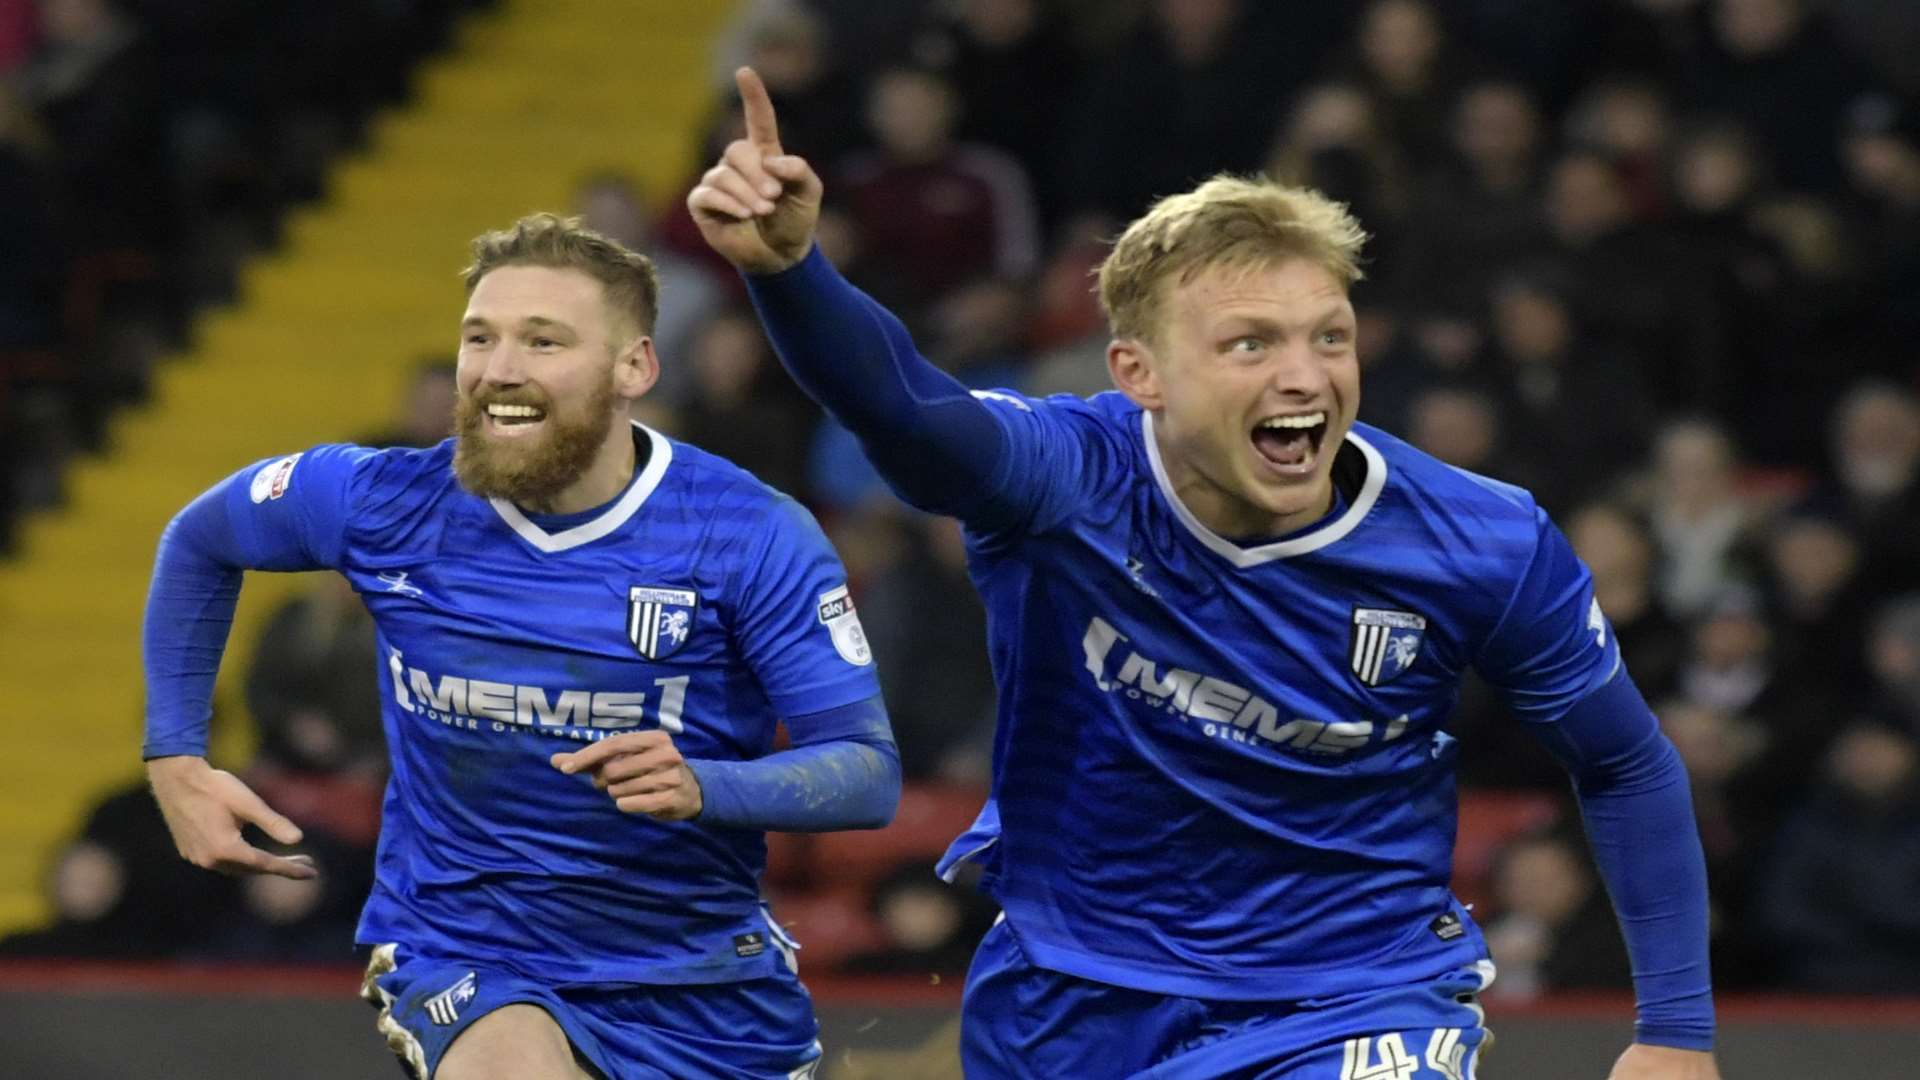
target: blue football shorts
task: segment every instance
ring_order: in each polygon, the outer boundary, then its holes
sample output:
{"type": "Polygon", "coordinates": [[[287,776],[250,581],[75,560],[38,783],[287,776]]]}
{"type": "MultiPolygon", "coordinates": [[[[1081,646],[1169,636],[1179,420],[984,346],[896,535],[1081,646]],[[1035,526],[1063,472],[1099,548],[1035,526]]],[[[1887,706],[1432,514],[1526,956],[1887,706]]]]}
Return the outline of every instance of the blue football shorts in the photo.
{"type": "Polygon", "coordinates": [[[411,955],[404,946],[382,945],[373,949],[361,995],[380,1009],[377,1027],[415,1080],[430,1080],[454,1039],[477,1019],[507,1004],[528,1003],[544,1009],[559,1024],[587,1071],[609,1080],[813,1080],[823,1053],[810,997],[789,964],[775,976],[733,983],[657,986],[550,986],[481,962],[411,955]]]}
{"type": "Polygon", "coordinates": [[[1278,1002],[1198,999],[1127,989],[1031,965],[1004,919],[986,935],[973,961],[965,990],[961,1039],[961,1060],[968,1080],[1424,1080],[1472,1080],[1480,1054],[1489,1038],[1478,996],[1494,976],[1488,960],[1407,986],[1304,1001],[1278,1002]]]}

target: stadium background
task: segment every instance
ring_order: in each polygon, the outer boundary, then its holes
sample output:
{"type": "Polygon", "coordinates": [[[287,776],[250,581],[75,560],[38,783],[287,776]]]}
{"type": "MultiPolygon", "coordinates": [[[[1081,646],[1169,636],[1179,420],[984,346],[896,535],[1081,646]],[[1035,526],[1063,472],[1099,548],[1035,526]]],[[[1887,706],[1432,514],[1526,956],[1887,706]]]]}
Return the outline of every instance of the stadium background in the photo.
{"type": "MultiPolygon", "coordinates": [[[[219,694],[215,754],[308,828],[327,886],[223,882],[179,864],[139,783],[139,619],[154,542],[172,511],[238,464],[322,441],[419,443],[442,433],[465,240],[533,209],[570,208],[661,261],[665,373],[647,421],[739,461],[816,509],[845,557],[883,670],[911,787],[889,831],[779,840],[767,881],[823,1005],[833,1076],[939,1076],[965,956],[992,911],[926,877],[932,855],[978,806],[992,719],[980,620],[949,523],[908,514],[881,491],[848,435],[820,418],[779,373],[730,273],[701,248],[679,199],[738,123],[726,73],[750,60],[771,83],[787,144],[823,169],[830,196],[822,240],[855,280],[908,317],[927,353],[969,384],[1082,394],[1103,388],[1101,324],[1086,283],[1105,238],[1156,195],[1221,169],[1270,171],[1347,199],[1376,237],[1362,287],[1363,415],[1451,461],[1536,489],[1591,564],[1631,665],[1689,764],[1714,888],[1714,946],[1728,1076],[1905,1076],[1919,1043],[1920,888],[1920,105],[1920,9],[1898,0],[1300,0],[823,0],[734,4],[655,0],[0,0],[0,682],[9,711],[0,803],[0,1075],[39,1076],[378,1076],[380,1048],[343,964],[374,830],[380,763],[370,638],[356,600],[320,576],[250,576],[219,694]]],[[[1500,963],[1493,1076],[1595,1075],[1629,1030],[1624,961],[1557,772],[1480,689],[1470,687],[1454,727],[1467,744],[1458,890],[1477,903],[1500,963]]]]}

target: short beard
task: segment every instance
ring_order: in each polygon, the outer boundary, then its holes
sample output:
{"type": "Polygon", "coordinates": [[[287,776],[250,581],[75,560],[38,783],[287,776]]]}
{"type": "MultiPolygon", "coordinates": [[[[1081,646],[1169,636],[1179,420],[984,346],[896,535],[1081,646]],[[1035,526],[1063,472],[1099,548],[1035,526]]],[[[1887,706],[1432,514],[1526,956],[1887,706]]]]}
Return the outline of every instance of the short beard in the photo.
{"type": "Polygon", "coordinates": [[[530,509],[540,510],[583,475],[605,442],[612,425],[614,397],[611,371],[582,406],[582,417],[576,419],[549,402],[514,401],[513,395],[503,394],[490,397],[463,396],[457,401],[455,413],[457,435],[453,465],[459,484],[470,493],[485,498],[503,498],[530,509]],[[504,401],[545,406],[547,431],[535,436],[530,446],[519,446],[523,440],[489,442],[483,432],[488,404],[504,401]]]}

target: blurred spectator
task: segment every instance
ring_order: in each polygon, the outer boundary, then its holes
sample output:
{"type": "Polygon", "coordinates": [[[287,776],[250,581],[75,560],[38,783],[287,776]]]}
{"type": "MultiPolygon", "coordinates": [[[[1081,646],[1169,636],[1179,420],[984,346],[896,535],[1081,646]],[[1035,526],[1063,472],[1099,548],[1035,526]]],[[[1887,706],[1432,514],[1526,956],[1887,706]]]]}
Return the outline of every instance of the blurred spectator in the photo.
{"type": "Polygon", "coordinates": [[[949,884],[936,876],[932,863],[906,862],[876,883],[869,903],[887,939],[884,949],[854,955],[841,964],[842,971],[861,974],[963,976],[968,970],[974,951],[996,915],[993,905],[975,890],[949,884]]]}
{"type": "Polygon", "coordinates": [[[1810,422],[1818,403],[1809,401],[1804,384],[1805,352],[1823,302],[1810,283],[1800,280],[1780,239],[1763,226],[1762,202],[1769,188],[1768,168],[1747,131],[1721,121],[1689,127],[1675,148],[1672,169],[1674,214],[1667,227],[1674,239],[1693,256],[1701,285],[1725,317],[1730,355],[1739,359],[1738,387],[1739,405],[1729,416],[1742,446],[1752,455],[1768,462],[1805,461],[1818,451],[1817,426],[1810,422]]]}
{"type": "Polygon", "coordinates": [[[1655,440],[1650,516],[1661,557],[1659,592],[1665,608],[1683,619],[1698,614],[1730,585],[1745,579],[1749,558],[1751,518],[1734,485],[1734,448],[1722,429],[1702,420],[1680,420],[1669,423],[1655,440]]]}
{"type": "Polygon", "coordinates": [[[1674,135],[1669,101],[1661,87],[1651,80],[1636,78],[1607,78],[1588,86],[1574,103],[1564,124],[1568,139],[1572,144],[1594,146],[1603,150],[1613,159],[1625,183],[1631,215],[1637,220],[1654,220],[1663,216],[1666,205],[1666,156],[1674,135]]]}
{"type": "Polygon", "coordinates": [[[1367,249],[1370,261],[1395,267],[1411,193],[1395,147],[1381,127],[1373,100],[1357,85],[1334,82],[1310,86],[1300,94],[1265,169],[1268,174],[1284,182],[1312,187],[1348,206],[1371,234],[1367,249]]]}
{"type": "Polygon", "coordinates": [[[384,775],[386,753],[380,715],[379,667],[372,618],[343,576],[324,573],[312,589],[285,603],[271,616],[257,644],[245,684],[247,704],[259,732],[258,761],[267,767],[318,774],[356,772],[384,775]]]}
{"type": "Polygon", "coordinates": [[[1710,0],[1711,37],[1678,69],[1684,77],[1687,102],[1697,111],[1730,115],[1761,136],[1774,172],[1789,189],[1817,193],[1836,191],[1841,176],[1833,137],[1848,103],[1866,87],[1866,65],[1832,34],[1824,18],[1805,0],[1710,0]]]}
{"type": "Polygon", "coordinates": [[[1023,384],[1029,359],[1022,340],[1028,322],[1027,299],[1022,283],[1009,278],[984,278],[950,290],[932,312],[925,352],[941,367],[969,385],[979,387],[1011,387],[1023,384]]]}
{"type": "Polygon", "coordinates": [[[1655,22],[1620,0],[1568,0],[1547,4],[1514,3],[1509,0],[1447,0],[1441,6],[1450,24],[1483,60],[1530,86],[1553,112],[1559,113],[1576,94],[1600,79],[1624,71],[1660,70],[1661,50],[1655,22]]]}
{"type": "Polygon", "coordinates": [[[1858,542],[1839,519],[1808,507],[1785,514],[1771,528],[1766,547],[1772,616],[1781,663],[1810,683],[1842,690],[1866,686],[1865,636],[1860,614],[1870,606],[1860,583],[1861,552],[1858,542]]]}
{"type": "Polygon", "coordinates": [[[1851,389],[1834,412],[1832,474],[1826,485],[1826,500],[1839,507],[1864,546],[1863,586],[1871,593],[1883,596],[1920,587],[1920,399],[1905,389],[1886,383],[1870,382],[1851,389]]]}
{"type": "Polygon", "coordinates": [[[1546,220],[1559,255],[1572,272],[1580,300],[1579,319],[1588,331],[1629,356],[1656,402],[1667,408],[1716,412],[1728,404],[1724,314],[1714,306],[1712,293],[1702,286],[1698,259],[1661,232],[1635,220],[1630,190],[1618,164],[1609,154],[1594,148],[1576,147],[1562,152],[1550,169],[1545,196],[1546,220]]]}
{"type": "Polygon", "coordinates": [[[378,448],[404,447],[415,448],[432,447],[453,435],[453,414],[458,393],[454,357],[433,355],[417,361],[397,425],[385,431],[372,434],[357,440],[362,445],[378,448]]]}
{"type": "Polygon", "coordinates": [[[1555,833],[1517,840],[1498,856],[1494,877],[1499,913],[1486,926],[1485,937],[1500,974],[1489,994],[1523,1001],[1548,991],[1625,987],[1630,985],[1625,951],[1611,910],[1589,867],[1589,859],[1574,841],[1555,833]]]}
{"type": "Polygon", "coordinates": [[[1512,429],[1512,445],[1526,447],[1530,459],[1538,463],[1533,492],[1542,505],[1556,514],[1593,495],[1643,454],[1651,415],[1633,367],[1578,334],[1571,305],[1572,281],[1555,266],[1539,265],[1507,275],[1495,285],[1490,302],[1493,345],[1501,375],[1494,383],[1504,388],[1504,412],[1512,429]]]}
{"type": "Polygon", "coordinates": [[[1065,206],[1056,163],[1066,96],[1058,88],[1076,80],[1078,59],[1053,12],[1040,0],[960,0],[934,9],[934,16],[915,38],[911,53],[918,64],[943,73],[960,98],[958,137],[1011,153],[1031,179],[1044,226],[1056,223],[1065,206]]]}
{"type": "Polygon", "coordinates": [[[138,26],[119,0],[43,0],[40,6],[42,39],[30,59],[14,73],[15,89],[45,123],[54,146],[53,165],[62,192],[74,209],[65,222],[67,234],[79,249],[90,251],[121,247],[156,248],[166,235],[165,203],[152,195],[164,187],[160,166],[160,96],[148,50],[138,26]]]}
{"type": "Polygon", "coordinates": [[[1510,444],[1498,404],[1490,395],[1471,388],[1445,385],[1433,387],[1417,395],[1411,403],[1405,434],[1409,442],[1451,465],[1525,487],[1538,479],[1527,464],[1510,453],[1510,444]]]}
{"type": "MultiPolygon", "coordinates": [[[[745,11],[738,27],[741,51],[720,50],[725,59],[716,75],[725,89],[721,110],[709,124],[709,146],[717,129],[730,127],[738,101],[732,89],[732,71],[741,64],[753,66],[766,85],[779,115],[783,148],[817,163],[830,162],[855,146],[858,130],[847,123],[857,110],[857,91],[830,49],[828,26],[809,3],[760,0],[745,11]]],[[[846,41],[844,51],[858,54],[857,43],[846,41]]],[[[714,154],[696,158],[703,163],[713,160],[714,154]]]]}
{"type": "Polygon", "coordinates": [[[1920,993],[1920,906],[1913,903],[1914,883],[1920,880],[1920,800],[1915,781],[1920,752],[1912,735],[1869,723],[1846,729],[1834,746],[1818,788],[1782,833],[1756,899],[1756,912],[1789,984],[1806,990],[1837,993],[1920,993]]]}
{"type": "Polygon", "coordinates": [[[800,401],[789,380],[780,372],[758,321],[749,310],[728,309],[700,327],[686,359],[692,383],[687,403],[671,415],[675,435],[746,468],[762,481],[789,494],[803,491],[808,426],[817,409],[800,401]]]}
{"type": "Polygon", "coordinates": [[[1566,533],[1576,553],[1593,573],[1595,598],[1612,626],[1624,663],[1645,696],[1655,700],[1674,690],[1685,645],[1685,631],[1661,605],[1654,586],[1656,553],[1647,524],[1621,505],[1596,502],[1565,518],[1566,533]]]}
{"type": "Polygon", "coordinates": [[[1753,590],[1732,585],[1713,597],[1696,615],[1688,651],[1679,678],[1681,694],[1686,703],[1735,714],[1758,710],[1765,694],[1778,691],[1782,672],[1772,653],[1772,635],[1753,590]]]}
{"type": "Polygon", "coordinates": [[[1763,758],[1752,765],[1772,798],[1792,798],[1804,784],[1805,763],[1823,753],[1831,738],[1836,716],[1845,716],[1846,704],[1835,700],[1834,688],[1819,685],[1806,673],[1786,665],[1774,647],[1774,632],[1763,618],[1757,595],[1750,589],[1730,588],[1717,598],[1693,625],[1687,652],[1679,678],[1680,699],[1685,705],[1712,710],[1755,723],[1765,736],[1763,758]]]}
{"type": "Polygon", "coordinates": [[[1913,371],[1912,344],[1920,335],[1920,109],[1882,93],[1859,98],[1850,106],[1840,139],[1850,190],[1862,221],[1866,265],[1861,276],[1869,284],[1859,309],[1868,324],[1882,327],[1877,340],[1869,338],[1869,346],[1884,355],[1878,367],[1913,371]]]}
{"type": "Polygon", "coordinates": [[[1091,283],[1116,227],[1112,221],[1098,214],[1083,214],[1068,222],[1036,285],[1036,308],[1029,327],[1029,341],[1036,353],[1031,371],[1030,391],[1039,397],[1061,392],[1085,397],[1112,388],[1106,360],[1109,326],[1091,283]]]}
{"type": "Polygon", "coordinates": [[[917,517],[899,522],[906,541],[894,548],[894,557],[874,573],[859,596],[863,621],[876,654],[887,658],[880,671],[905,775],[910,779],[939,778],[966,782],[985,781],[994,727],[995,686],[986,648],[986,615],[968,576],[965,544],[958,523],[951,518],[917,517]]]}
{"type": "Polygon", "coordinates": [[[0,940],[0,956],[53,956],[99,958],[158,958],[175,956],[196,947],[232,906],[236,886],[228,879],[199,869],[179,858],[157,805],[143,784],[110,793],[92,809],[78,837],[56,853],[47,882],[56,922],[47,928],[14,934],[0,940]]]}
{"type": "Polygon", "coordinates": [[[983,275],[1023,278],[1038,269],[1040,236],[1032,189],[1020,165],[1002,152],[983,145],[956,142],[953,135],[960,104],[951,86],[939,74],[899,67],[877,75],[869,95],[867,118],[877,144],[875,151],[855,155],[841,164],[837,196],[857,228],[864,253],[865,286],[904,308],[907,319],[937,299],[942,292],[983,275]]]}
{"type": "Polygon", "coordinates": [[[1889,603],[1873,620],[1866,652],[1873,682],[1873,713],[1881,721],[1920,739],[1920,594],[1908,594],[1889,603]]]}
{"type": "Polygon", "coordinates": [[[1185,189],[1219,171],[1249,172],[1258,167],[1287,93],[1316,68],[1327,41],[1336,39],[1323,29],[1344,19],[1338,5],[1249,3],[1244,0],[1149,0],[1148,17],[1091,68],[1086,89],[1065,121],[1067,193],[1075,201],[1070,210],[1099,212],[1119,222],[1133,219],[1157,196],[1185,189]]]}
{"type": "Polygon", "coordinates": [[[1480,311],[1493,278],[1500,270],[1548,248],[1550,243],[1541,211],[1539,159],[1543,137],[1539,107],[1522,85],[1500,81],[1481,81],[1467,85],[1453,109],[1448,130],[1450,153],[1436,169],[1424,176],[1411,220],[1407,255],[1399,264],[1383,263],[1381,269],[1395,285],[1395,293],[1445,311],[1474,315],[1480,311]]]}
{"type": "Polygon", "coordinates": [[[358,846],[341,844],[319,829],[308,830],[297,850],[310,857],[319,873],[315,878],[299,880],[266,874],[248,875],[239,881],[236,909],[215,927],[201,951],[210,959],[263,963],[305,963],[348,964],[354,962],[354,937],[360,911],[373,884],[373,865],[368,852],[358,846]]]}
{"type": "Polygon", "coordinates": [[[242,777],[267,803],[308,831],[318,845],[330,837],[339,844],[338,873],[370,873],[379,827],[381,802],[388,766],[379,701],[379,667],[373,623],[362,602],[342,575],[324,574],[310,591],[287,602],[272,615],[255,649],[245,685],[247,704],[260,736],[255,757],[242,777]]]}
{"type": "Polygon", "coordinates": [[[1373,97],[1387,132],[1414,170],[1425,171],[1440,163],[1445,150],[1445,111],[1458,89],[1461,63],[1451,50],[1438,11],[1426,0],[1375,0],[1364,9],[1356,37],[1359,55],[1352,75],[1373,97]]]}
{"type": "Polygon", "coordinates": [[[650,394],[669,406],[684,404],[692,385],[689,356],[696,333],[722,305],[738,280],[730,273],[723,278],[707,263],[686,257],[670,247],[655,243],[651,214],[643,196],[629,176],[609,171],[590,177],[575,190],[575,211],[586,225],[652,259],[660,292],[653,337],[660,362],[660,377],[650,394]]]}

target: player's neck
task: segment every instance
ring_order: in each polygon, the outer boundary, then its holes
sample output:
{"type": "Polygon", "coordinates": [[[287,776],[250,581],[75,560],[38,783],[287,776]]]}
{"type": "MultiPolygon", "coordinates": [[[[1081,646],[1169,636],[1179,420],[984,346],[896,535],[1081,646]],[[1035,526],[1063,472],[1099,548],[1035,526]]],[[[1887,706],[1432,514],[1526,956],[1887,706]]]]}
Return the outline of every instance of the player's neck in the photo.
{"type": "Polygon", "coordinates": [[[1216,534],[1236,543],[1262,542],[1285,536],[1312,525],[1326,517],[1335,505],[1334,488],[1330,477],[1301,511],[1277,514],[1246,501],[1192,467],[1164,458],[1169,481],[1175,495],[1198,522],[1216,534]]]}
{"type": "Polygon", "coordinates": [[[629,419],[623,415],[615,418],[605,441],[585,471],[568,486],[540,505],[524,507],[537,513],[556,516],[577,513],[603,505],[615,499],[629,486],[636,468],[637,454],[633,427],[629,419]]]}

